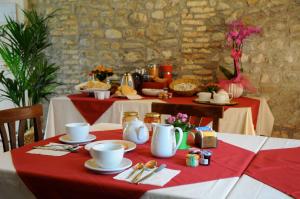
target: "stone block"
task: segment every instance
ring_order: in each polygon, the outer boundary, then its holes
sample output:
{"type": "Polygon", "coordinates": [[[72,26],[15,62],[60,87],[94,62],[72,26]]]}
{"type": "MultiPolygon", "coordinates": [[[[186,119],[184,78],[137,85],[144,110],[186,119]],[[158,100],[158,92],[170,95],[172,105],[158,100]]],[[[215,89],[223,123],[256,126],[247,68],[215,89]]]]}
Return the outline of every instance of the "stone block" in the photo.
{"type": "Polygon", "coordinates": [[[164,40],[161,40],[157,42],[161,45],[159,46],[166,47],[177,46],[179,42],[178,43],[178,39],[168,39],[164,40]]]}
{"type": "Polygon", "coordinates": [[[207,2],[206,1],[192,0],[193,1],[189,0],[187,2],[187,6],[190,7],[200,7],[208,5],[207,4],[207,2]]]}
{"type": "Polygon", "coordinates": [[[181,20],[181,23],[184,25],[204,25],[204,22],[200,20],[184,19],[186,20],[181,20]]]}
{"type": "Polygon", "coordinates": [[[128,19],[131,25],[138,26],[146,26],[148,21],[147,15],[145,13],[139,12],[134,12],[130,14],[128,19]]]}
{"type": "Polygon", "coordinates": [[[216,10],[214,8],[204,7],[205,8],[201,7],[193,7],[189,10],[193,13],[198,13],[200,14],[213,12],[216,10]]]}
{"type": "Polygon", "coordinates": [[[162,9],[166,7],[167,6],[167,2],[164,0],[156,0],[155,4],[155,8],[158,9],[162,9]]]}
{"type": "Polygon", "coordinates": [[[141,61],[143,60],[143,55],[139,52],[129,52],[124,54],[124,60],[122,60],[126,63],[131,63],[141,61]]]}
{"type": "Polygon", "coordinates": [[[164,17],[164,12],[162,10],[158,10],[151,13],[152,18],[157,19],[163,19],[164,17]]]}
{"type": "Polygon", "coordinates": [[[122,34],[119,30],[113,29],[107,29],[105,32],[105,37],[109,39],[118,39],[122,38],[122,34]]]}

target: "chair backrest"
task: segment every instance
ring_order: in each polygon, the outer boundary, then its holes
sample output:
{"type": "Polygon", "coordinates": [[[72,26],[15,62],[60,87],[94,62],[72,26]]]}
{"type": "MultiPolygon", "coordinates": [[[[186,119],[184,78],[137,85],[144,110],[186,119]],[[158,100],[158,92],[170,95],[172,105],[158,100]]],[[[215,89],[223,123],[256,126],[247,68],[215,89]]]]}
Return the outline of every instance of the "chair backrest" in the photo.
{"type": "Polygon", "coordinates": [[[222,106],[218,106],[191,104],[180,104],[160,103],[152,103],[152,112],[156,112],[162,114],[176,115],[178,112],[184,113],[190,116],[194,116],[198,118],[200,122],[203,117],[207,117],[212,118],[213,122],[213,128],[215,131],[219,131],[219,119],[223,117],[224,109],[222,106]]]}
{"type": "Polygon", "coordinates": [[[34,140],[37,141],[42,139],[42,131],[41,118],[43,114],[43,110],[42,105],[38,104],[39,105],[35,105],[26,107],[17,108],[2,110],[0,112],[0,133],[3,145],[4,151],[4,152],[9,150],[9,142],[10,144],[10,148],[13,149],[17,147],[18,142],[18,146],[23,146],[24,144],[24,136],[26,129],[26,123],[28,119],[33,119],[34,135],[34,140]],[[17,132],[16,130],[16,122],[19,121],[19,127],[17,132]],[[18,137],[18,141],[17,143],[16,141],[16,137],[18,137]],[[5,127],[7,124],[7,128],[5,127]],[[8,129],[8,134],[7,132],[8,129]]]}

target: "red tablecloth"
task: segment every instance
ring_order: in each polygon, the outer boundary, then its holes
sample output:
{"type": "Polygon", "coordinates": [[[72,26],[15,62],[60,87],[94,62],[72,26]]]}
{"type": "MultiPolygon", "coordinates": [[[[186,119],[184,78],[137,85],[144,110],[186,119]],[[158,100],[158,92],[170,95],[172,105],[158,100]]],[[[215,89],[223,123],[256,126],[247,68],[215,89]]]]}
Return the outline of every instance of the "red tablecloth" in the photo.
{"type": "MultiPolygon", "coordinates": [[[[38,198],[64,198],[125,198],[138,198],[143,195],[146,191],[160,187],[149,185],[136,185],[121,181],[114,180],[112,175],[97,175],[85,169],[83,165],[85,161],[91,158],[86,150],[82,149],[77,153],[71,153],[67,155],[58,157],[25,153],[34,145],[41,145],[50,142],[58,142],[58,135],[56,137],[20,148],[12,151],[12,156],[14,165],[18,174],[26,185],[34,194],[38,198]]],[[[254,158],[254,153],[227,143],[220,141],[217,149],[212,149],[213,154],[210,166],[200,166],[196,168],[185,167],[185,159],[186,151],[178,150],[174,157],[167,159],[160,159],[152,157],[150,150],[150,142],[139,146],[133,151],[126,153],[125,157],[131,159],[135,165],[138,162],[145,162],[151,159],[156,159],[160,164],[166,163],[169,169],[174,169],[181,170],[180,174],[167,183],[164,187],[168,187],[213,180],[231,177],[237,177],[241,175],[249,163],[254,158]]],[[[121,139],[121,130],[115,130],[107,132],[94,132],[98,139],[121,139]]]]}
{"type": "MultiPolygon", "coordinates": [[[[81,94],[74,94],[72,95],[68,95],[74,105],[88,123],[93,124],[115,101],[122,100],[127,100],[129,99],[112,98],[104,100],[98,100],[94,98],[81,94]]],[[[251,107],[252,112],[252,116],[254,128],[256,127],[258,113],[259,109],[260,101],[255,99],[244,97],[234,99],[234,101],[238,102],[238,105],[232,106],[224,106],[225,111],[229,108],[247,107],[251,107]]],[[[193,99],[194,101],[195,97],[174,97],[169,99],[165,99],[163,100],[169,103],[184,104],[194,104],[193,99]]],[[[202,122],[205,126],[207,124],[212,120],[206,119],[202,122]]],[[[158,99],[151,97],[146,97],[143,99],[158,99]]]]}
{"type": "Polygon", "coordinates": [[[296,147],[298,148],[278,149],[266,150],[260,151],[254,159],[246,170],[246,174],[258,180],[283,192],[296,198],[300,198],[300,147],[296,147]]]}

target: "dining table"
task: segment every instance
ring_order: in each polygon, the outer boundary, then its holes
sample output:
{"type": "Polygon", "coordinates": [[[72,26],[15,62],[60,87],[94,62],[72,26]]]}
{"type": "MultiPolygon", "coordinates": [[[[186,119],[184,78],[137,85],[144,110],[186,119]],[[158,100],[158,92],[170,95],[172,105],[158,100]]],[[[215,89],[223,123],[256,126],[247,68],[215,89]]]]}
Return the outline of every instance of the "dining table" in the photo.
{"type": "MultiPolygon", "coordinates": [[[[85,94],[70,94],[72,95],[54,97],[50,100],[45,131],[45,137],[48,138],[64,131],[64,124],[72,122],[87,122],[92,125],[100,123],[122,123],[123,112],[132,111],[138,112],[139,117],[142,121],[145,114],[151,112],[151,106],[152,102],[171,103],[196,104],[194,96],[190,97],[173,97],[169,99],[160,99],[156,97],[149,97],[143,96],[143,98],[138,100],[130,100],[123,98],[111,98],[103,100],[99,100],[85,94]]],[[[248,96],[236,98],[232,100],[238,105],[224,106],[224,116],[220,121],[219,132],[229,132],[238,134],[271,136],[274,122],[274,117],[268,105],[266,98],[261,96],[248,96]]]]}
{"type": "MultiPolygon", "coordinates": [[[[141,161],[155,160],[160,164],[166,164],[168,169],[174,169],[180,173],[162,186],[158,186],[143,184],[133,184],[115,179],[118,174],[105,175],[90,171],[84,167],[84,162],[92,158],[83,146],[77,153],[67,153],[60,156],[38,153],[31,153],[33,147],[43,145],[51,142],[58,143],[62,134],[0,154],[0,198],[80,198],[84,197],[93,198],[140,198],[144,199],[163,198],[273,198],[300,198],[300,187],[299,183],[300,163],[299,153],[300,147],[300,140],[277,138],[270,138],[263,136],[244,135],[227,133],[218,133],[218,148],[209,149],[212,153],[210,166],[187,167],[184,162],[188,150],[178,150],[172,158],[159,158],[151,156],[150,147],[151,141],[139,145],[132,151],[125,153],[125,157],[132,160],[133,165],[141,161]]],[[[91,127],[91,133],[99,140],[122,139],[121,124],[100,123],[91,127]]],[[[192,139],[189,144],[193,146],[192,139]]]]}

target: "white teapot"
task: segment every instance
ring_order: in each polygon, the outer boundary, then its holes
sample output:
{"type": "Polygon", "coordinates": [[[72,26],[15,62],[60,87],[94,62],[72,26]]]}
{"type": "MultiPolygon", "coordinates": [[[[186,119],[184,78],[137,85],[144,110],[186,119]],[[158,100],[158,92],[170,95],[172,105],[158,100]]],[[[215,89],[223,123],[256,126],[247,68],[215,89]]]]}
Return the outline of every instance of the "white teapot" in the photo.
{"type": "Polygon", "coordinates": [[[225,90],[220,90],[218,93],[214,92],[213,93],[213,99],[215,103],[229,103],[232,98],[232,94],[227,93],[225,90]]]}
{"type": "Polygon", "coordinates": [[[142,144],[148,141],[149,137],[149,131],[145,124],[141,121],[136,118],[135,119],[131,121],[126,124],[123,130],[123,139],[126,140],[131,141],[137,144],[142,144]]]}
{"type": "Polygon", "coordinates": [[[154,124],[154,129],[152,137],[151,146],[151,152],[153,156],[164,158],[171,157],[175,154],[178,148],[181,143],[183,136],[183,132],[181,128],[172,126],[173,125],[167,124],[154,124]],[[177,144],[176,145],[175,130],[178,130],[179,134],[179,139],[177,144]]]}

